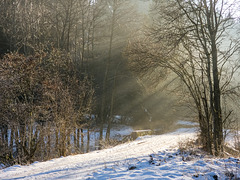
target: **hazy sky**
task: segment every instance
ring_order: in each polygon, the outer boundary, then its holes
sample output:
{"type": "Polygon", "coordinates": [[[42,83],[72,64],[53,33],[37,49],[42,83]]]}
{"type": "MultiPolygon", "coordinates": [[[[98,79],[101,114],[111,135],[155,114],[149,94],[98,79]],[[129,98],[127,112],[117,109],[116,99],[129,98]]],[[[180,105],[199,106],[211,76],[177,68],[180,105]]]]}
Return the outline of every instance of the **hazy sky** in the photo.
{"type": "Polygon", "coordinates": [[[240,0],[227,0],[228,3],[230,7],[233,12],[234,17],[240,17],[240,0]]]}
{"type": "MultiPolygon", "coordinates": [[[[223,5],[228,9],[230,8],[234,17],[240,17],[240,0],[224,0],[224,2],[227,4],[223,5]]],[[[149,7],[151,0],[139,0],[138,2],[139,10],[143,13],[147,13],[147,12],[149,9],[149,7]]],[[[220,4],[222,1],[219,1],[220,4]]],[[[228,15],[228,12],[224,12],[227,13],[228,15]]]]}

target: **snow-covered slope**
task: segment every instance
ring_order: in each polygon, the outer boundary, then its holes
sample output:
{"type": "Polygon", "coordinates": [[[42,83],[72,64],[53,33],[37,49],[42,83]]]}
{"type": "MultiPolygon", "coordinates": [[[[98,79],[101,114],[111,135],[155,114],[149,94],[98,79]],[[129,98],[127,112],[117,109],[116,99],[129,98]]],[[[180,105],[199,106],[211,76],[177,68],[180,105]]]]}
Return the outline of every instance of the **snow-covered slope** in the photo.
{"type": "Polygon", "coordinates": [[[152,136],[144,136],[132,142],[127,143],[111,148],[84,154],[59,158],[44,162],[36,162],[28,166],[21,166],[17,165],[4,169],[0,171],[0,179],[190,179],[197,178],[204,179],[225,176],[225,172],[223,168],[227,169],[229,164],[232,174],[239,177],[240,173],[239,171],[240,167],[239,160],[233,158],[228,160],[206,159],[202,156],[198,155],[191,155],[181,154],[177,149],[179,146],[179,142],[184,141],[187,139],[196,139],[196,129],[192,128],[182,128],[174,132],[162,135],[152,136]]]}

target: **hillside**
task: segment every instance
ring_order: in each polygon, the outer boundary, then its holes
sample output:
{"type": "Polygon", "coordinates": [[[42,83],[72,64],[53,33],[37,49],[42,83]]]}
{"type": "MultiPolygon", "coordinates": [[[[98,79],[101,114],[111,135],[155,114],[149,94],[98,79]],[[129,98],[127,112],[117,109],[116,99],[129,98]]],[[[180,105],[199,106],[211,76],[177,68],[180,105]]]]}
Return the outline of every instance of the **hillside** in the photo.
{"type": "Polygon", "coordinates": [[[215,179],[236,178],[240,178],[240,160],[236,158],[218,159],[205,155],[199,150],[194,151],[188,148],[184,151],[179,150],[179,146],[183,150],[184,148],[184,142],[196,139],[196,128],[190,127],[192,128],[181,128],[173,132],[167,134],[141,137],[134,141],[116,146],[111,148],[92,152],[86,154],[82,154],[59,158],[44,162],[35,162],[28,166],[23,166],[17,165],[1,170],[0,171],[0,179],[215,179]]]}

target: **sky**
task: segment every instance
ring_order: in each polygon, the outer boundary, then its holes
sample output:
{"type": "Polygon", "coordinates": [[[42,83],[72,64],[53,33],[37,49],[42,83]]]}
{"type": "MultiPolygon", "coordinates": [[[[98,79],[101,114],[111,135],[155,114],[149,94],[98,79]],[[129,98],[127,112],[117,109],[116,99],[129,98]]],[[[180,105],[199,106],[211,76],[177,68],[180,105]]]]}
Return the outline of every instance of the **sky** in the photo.
{"type": "Polygon", "coordinates": [[[236,18],[240,18],[240,0],[226,0],[227,4],[227,7],[231,7],[230,8],[234,17],[236,18]]]}

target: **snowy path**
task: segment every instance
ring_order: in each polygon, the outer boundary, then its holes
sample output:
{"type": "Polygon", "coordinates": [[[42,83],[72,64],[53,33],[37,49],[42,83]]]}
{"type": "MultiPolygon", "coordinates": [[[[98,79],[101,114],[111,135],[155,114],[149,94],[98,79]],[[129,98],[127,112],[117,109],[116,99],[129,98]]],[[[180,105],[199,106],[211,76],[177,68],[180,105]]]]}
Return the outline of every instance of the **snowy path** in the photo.
{"type": "Polygon", "coordinates": [[[14,166],[0,171],[0,179],[23,179],[21,178],[30,179],[85,179],[87,175],[89,175],[98,170],[107,167],[112,166],[121,161],[127,161],[127,159],[138,158],[146,156],[153,153],[156,153],[161,150],[172,147],[177,147],[179,141],[195,137],[194,129],[179,129],[178,131],[171,133],[162,135],[145,137],[132,142],[120,145],[112,148],[99,151],[95,151],[90,153],[72,156],[65,157],[51,160],[46,162],[36,162],[28,166],[20,166],[16,165],[14,166]]]}
{"type": "Polygon", "coordinates": [[[174,132],[166,134],[153,136],[144,136],[132,142],[123,144],[112,148],[79,155],[64,157],[44,162],[36,162],[28,166],[20,166],[16,165],[2,170],[0,170],[0,180],[13,179],[50,179],[54,180],[59,179],[95,179],[99,180],[112,179],[150,179],[173,180],[177,179],[181,180],[194,179],[207,180],[224,179],[240,179],[240,160],[236,158],[219,159],[215,158],[210,158],[203,156],[200,152],[190,153],[182,153],[177,149],[179,146],[179,142],[196,138],[196,129],[192,128],[182,128],[174,132]]]}

